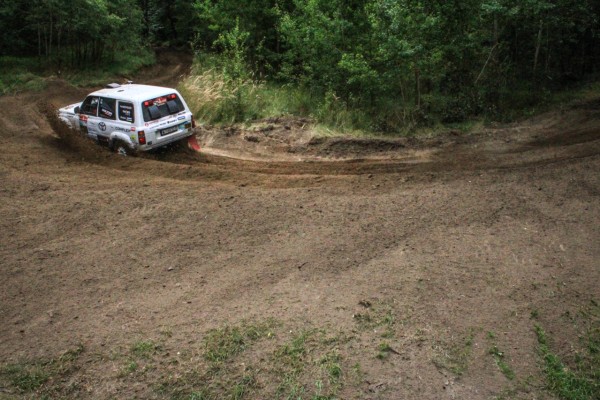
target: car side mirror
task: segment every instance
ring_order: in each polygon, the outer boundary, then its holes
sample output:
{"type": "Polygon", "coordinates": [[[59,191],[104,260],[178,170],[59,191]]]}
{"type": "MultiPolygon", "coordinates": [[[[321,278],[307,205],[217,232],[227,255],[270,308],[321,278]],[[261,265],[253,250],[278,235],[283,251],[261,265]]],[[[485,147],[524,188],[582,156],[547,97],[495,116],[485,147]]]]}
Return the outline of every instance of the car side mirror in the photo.
{"type": "Polygon", "coordinates": [[[76,106],[74,109],[74,113],[76,114],[80,113],[80,106],[76,106]]]}

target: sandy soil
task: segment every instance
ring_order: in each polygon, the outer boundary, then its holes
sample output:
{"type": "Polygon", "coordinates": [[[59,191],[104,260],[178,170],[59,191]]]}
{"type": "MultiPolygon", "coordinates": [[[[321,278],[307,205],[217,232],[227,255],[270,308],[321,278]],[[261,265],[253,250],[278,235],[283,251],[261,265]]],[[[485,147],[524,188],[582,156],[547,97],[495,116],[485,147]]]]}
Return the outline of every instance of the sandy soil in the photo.
{"type": "Polygon", "coordinates": [[[88,92],[54,80],[44,92],[0,97],[0,362],[3,366],[47,369],[43,383],[30,390],[15,385],[7,372],[0,382],[0,398],[207,398],[231,397],[238,378],[251,375],[240,398],[316,398],[317,394],[346,399],[553,399],[545,387],[534,327],[537,323],[547,332],[554,350],[570,363],[590,315],[583,312],[600,300],[600,113],[598,100],[585,101],[527,121],[466,136],[452,132],[432,139],[362,140],[314,138],[309,120],[263,120],[251,127],[198,130],[206,151],[200,155],[178,149],[138,158],[118,157],[99,147],[70,142],[53,130],[40,109],[41,102],[58,106],[76,101],[88,92]],[[206,356],[209,335],[264,322],[269,333],[245,339],[243,349],[216,366],[206,356]],[[289,361],[297,335],[305,335],[297,365],[289,361]],[[515,378],[503,373],[490,349],[496,346],[515,378]],[[336,380],[328,366],[331,358],[342,369],[336,380]],[[137,351],[142,343],[152,343],[151,351],[137,351]]]}

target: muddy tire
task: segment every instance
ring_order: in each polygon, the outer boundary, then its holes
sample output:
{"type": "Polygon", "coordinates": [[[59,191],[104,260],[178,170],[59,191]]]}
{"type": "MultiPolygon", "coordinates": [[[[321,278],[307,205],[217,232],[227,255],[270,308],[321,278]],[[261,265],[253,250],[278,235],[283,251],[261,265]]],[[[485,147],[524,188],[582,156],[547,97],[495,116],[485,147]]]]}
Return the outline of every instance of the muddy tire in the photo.
{"type": "Polygon", "coordinates": [[[112,145],[112,150],[115,154],[123,156],[134,156],[135,152],[130,148],[128,144],[121,140],[115,140],[112,145]]]}

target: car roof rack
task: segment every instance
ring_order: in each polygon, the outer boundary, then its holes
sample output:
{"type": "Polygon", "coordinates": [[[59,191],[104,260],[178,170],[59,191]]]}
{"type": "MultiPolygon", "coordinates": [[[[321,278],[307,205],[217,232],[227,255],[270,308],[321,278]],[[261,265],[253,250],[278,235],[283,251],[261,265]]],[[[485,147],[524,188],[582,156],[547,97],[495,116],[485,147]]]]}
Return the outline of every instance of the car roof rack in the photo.
{"type": "Polygon", "coordinates": [[[110,83],[106,85],[105,88],[114,89],[119,88],[121,85],[117,83],[110,83]]]}

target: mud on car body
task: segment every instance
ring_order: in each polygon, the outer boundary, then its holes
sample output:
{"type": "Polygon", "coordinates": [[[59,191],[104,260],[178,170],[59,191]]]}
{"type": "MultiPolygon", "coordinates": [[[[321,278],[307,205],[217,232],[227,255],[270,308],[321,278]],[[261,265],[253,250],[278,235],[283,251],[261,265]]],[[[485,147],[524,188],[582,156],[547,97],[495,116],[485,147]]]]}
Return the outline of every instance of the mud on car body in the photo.
{"type": "Polygon", "coordinates": [[[194,133],[195,123],[193,116],[183,98],[177,90],[163,87],[134,84],[119,85],[111,84],[105,88],[89,94],[82,103],[73,104],[59,109],[59,118],[72,128],[80,130],[99,143],[108,145],[112,149],[121,154],[130,154],[136,151],[146,151],[166,145],[185,138],[195,139],[194,133]]]}

